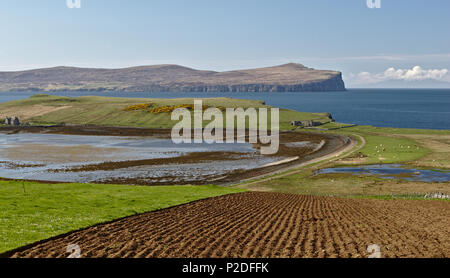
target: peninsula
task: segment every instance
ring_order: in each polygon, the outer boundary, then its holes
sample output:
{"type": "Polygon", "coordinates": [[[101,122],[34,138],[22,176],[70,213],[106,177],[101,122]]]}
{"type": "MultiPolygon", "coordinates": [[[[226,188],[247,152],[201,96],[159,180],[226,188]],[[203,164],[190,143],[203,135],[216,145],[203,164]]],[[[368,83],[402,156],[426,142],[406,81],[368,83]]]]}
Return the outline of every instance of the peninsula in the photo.
{"type": "Polygon", "coordinates": [[[336,71],[311,69],[300,64],[291,63],[283,65],[263,68],[222,72],[198,70],[177,65],[163,65],[145,66],[117,69],[103,69],[64,67],[59,67],[11,72],[0,72],[0,91],[44,91],[48,92],[55,91],[113,91],[156,92],[295,92],[344,91],[345,87],[341,72],[336,71]]]}

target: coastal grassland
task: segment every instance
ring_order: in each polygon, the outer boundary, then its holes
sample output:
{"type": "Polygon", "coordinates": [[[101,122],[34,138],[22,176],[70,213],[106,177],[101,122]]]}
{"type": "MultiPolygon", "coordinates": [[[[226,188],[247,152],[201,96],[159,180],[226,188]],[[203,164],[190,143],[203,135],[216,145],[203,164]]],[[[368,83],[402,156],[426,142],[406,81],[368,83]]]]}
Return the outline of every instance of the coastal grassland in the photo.
{"type": "MultiPolygon", "coordinates": [[[[349,156],[336,162],[335,166],[352,165],[363,165],[383,163],[386,164],[403,164],[411,167],[434,168],[450,169],[450,130],[435,130],[413,129],[389,128],[366,126],[355,126],[334,130],[314,130],[314,132],[320,132],[352,136],[359,140],[355,135],[363,137],[365,141],[364,146],[356,152],[349,156]]],[[[330,127],[329,123],[321,127],[330,127]]],[[[333,127],[340,123],[332,123],[333,127]]]]}
{"type": "Polygon", "coordinates": [[[450,169],[450,130],[426,130],[381,128],[366,126],[359,126],[325,132],[352,136],[359,141],[359,147],[352,152],[344,156],[312,165],[304,168],[281,174],[255,182],[249,182],[238,185],[238,187],[251,190],[329,196],[379,198],[422,198],[427,193],[442,192],[450,195],[450,183],[435,183],[412,181],[397,179],[387,180],[375,175],[331,174],[316,174],[319,169],[327,168],[376,164],[400,164],[407,168],[431,169],[450,169]],[[359,137],[363,137],[364,143],[359,137]]]}
{"type": "Polygon", "coordinates": [[[346,159],[339,161],[340,164],[363,164],[386,163],[396,163],[403,164],[408,167],[450,169],[450,130],[431,130],[411,129],[389,128],[383,128],[367,126],[357,126],[336,131],[337,133],[350,135],[357,134],[365,138],[366,142],[365,146],[360,151],[360,153],[346,159]]]}
{"type": "Polygon", "coordinates": [[[51,184],[17,181],[0,181],[0,253],[41,240],[97,224],[136,214],[162,209],[202,199],[245,191],[241,189],[212,186],[162,186],[150,187],[111,185],[83,184],[51,184]]]}
{"type": "MultiPolygon", "coordinates": [[[[419,146],[414,140],[406,138],[397,138],[380,135],[364,134],[363,136],[366,142],[365,146],[360,151],[360,157],[364,159],[357,164],[366,164],[389,163],[403,163],[418,159],[430,153],[429,149],[419,146]]],[[[345,164],[345,159],[341,163],[345,164]]],[[[354,160],[349,162],[353,164],[354,160]]]]}
{"type": "MultiPolygon", "coordinates": [[[[193,104],[194,98],[161,99],[139,98],[120,98],[89,96],[77,97],[66,97],[46,95],[36,95],[24,100],[14,101],[0,104],[0,116],[18,116],[25,122],[36,124],[59,124],[63,123],[85,125],[85,124],[105,126],[120,126],[154,128],[171,128],[178,122],[171,120],[171,113],[162,113],[158,114],[150,113],[146,110],[129,111],[125,111],[127,107],[134,105],[146,104],[150,103],[155,107],[171,106],[187,104],[193,104]]],[[[241,107],[245,109],[251,107],[255,108],[270,107],[264,104],[262,101],[226,98],[204,98],[202,104],[212,107],[236,108],[241,107]]],[[[280,129],[285,130],[293,129],[290,125],[290,121],[295,120],[305,120],[314,119],[318,121],[325,122],[330,121],[325,113],[307,113],[284,109],[280,109],[280,129]]],[[[204,121],[204,125],[208,124],[208,121],[204,121]]]]}
{"type": "Polygon", "coordinates": [[[450,169],[450,135],[416,134],[407,135],[407,137],[412,139],[422,146],[430,150],[429,154],[417,160],[409,162],[408,163],[411,167],[432,168],[446,169],[450,169]]]}

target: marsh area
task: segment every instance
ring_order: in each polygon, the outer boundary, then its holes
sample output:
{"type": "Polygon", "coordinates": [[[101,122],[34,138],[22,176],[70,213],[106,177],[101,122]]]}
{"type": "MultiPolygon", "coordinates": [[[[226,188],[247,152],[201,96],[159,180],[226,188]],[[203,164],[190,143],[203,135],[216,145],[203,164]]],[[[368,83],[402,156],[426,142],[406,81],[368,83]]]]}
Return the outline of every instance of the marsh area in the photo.
{"type": "Polygon", "coordinates": [[[432,169],[416,169],[406,168],[399,164],[381,164],[379,165],[370,165],[354,167],[328,168],[319,170],[316,174],[343,174],[366,175],[375,175],[381,178],[386,179],[402,179],[411,181],[434,182],[450,182],[450,170],[432,169]]]}

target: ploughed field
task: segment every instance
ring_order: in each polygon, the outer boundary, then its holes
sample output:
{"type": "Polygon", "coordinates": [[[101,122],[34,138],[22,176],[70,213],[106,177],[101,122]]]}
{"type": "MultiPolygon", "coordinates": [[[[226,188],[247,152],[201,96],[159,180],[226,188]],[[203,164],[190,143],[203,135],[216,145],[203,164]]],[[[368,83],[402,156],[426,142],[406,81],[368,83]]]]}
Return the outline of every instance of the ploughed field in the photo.
{"type": "Polygon", "coordinates": [[[450,251],[450,203],[445,201],[379,200],[345,199],[339,198],[307,196],[277,193],[247,192],[208,199],[154,212],[134,216],[65,235],[6,255],[14,257],[68,257],[67,246],[74,244],[80,245],[82,257],[234,257],[248,257],[252,258],[275,257],[369,257],[367,250],[369,245],[376,244],[381,247],[381,257],[450,257],[450,251]]]}

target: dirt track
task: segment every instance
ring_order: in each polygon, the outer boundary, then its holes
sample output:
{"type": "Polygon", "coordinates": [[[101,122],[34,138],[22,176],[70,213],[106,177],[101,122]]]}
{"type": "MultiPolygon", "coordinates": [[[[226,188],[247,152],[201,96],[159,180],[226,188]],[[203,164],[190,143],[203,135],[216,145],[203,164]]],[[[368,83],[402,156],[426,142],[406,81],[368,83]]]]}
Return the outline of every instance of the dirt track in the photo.
{"type": "Polygon", "coordinates": [[[252,192],[214,198],[168,209],[127,218],[63,236],[10,255],[14,257],[67,257],[66,249],[69,244],[79,244],[82,257],[290,257],[368,257],[367,247],[372,244],[380,245],[382,257],[450,257],[450,203],[441,201],[392,201],[347,199],[318,197],[273,193],[260,193],[252,192]]]}

